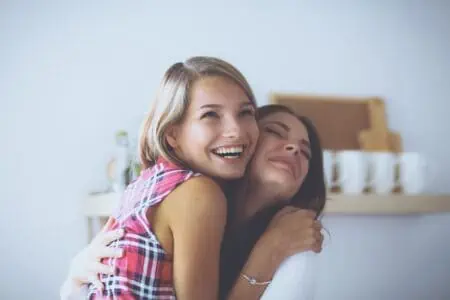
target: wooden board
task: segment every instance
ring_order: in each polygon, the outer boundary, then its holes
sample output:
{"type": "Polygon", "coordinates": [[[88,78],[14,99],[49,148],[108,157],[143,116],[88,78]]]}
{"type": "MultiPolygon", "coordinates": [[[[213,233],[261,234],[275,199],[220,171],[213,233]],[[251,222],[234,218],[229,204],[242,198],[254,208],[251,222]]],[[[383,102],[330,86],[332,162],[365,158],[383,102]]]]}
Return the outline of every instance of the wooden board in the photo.
{"type": "Polygon", "coordinates": [[[370,129],[362,130],[359,135],[359,141],[361,149],[367,151],[385,151],[398,152],[402,151],[400,135],[397,133],[390,131],[387,125],[384,101],[380,99],[373,99],[368,102],[369,113],[370,129]]]}
{"type": "Polygon", "coordinates": [[[329,96],[316,96],[274,93],[271,96],[270,102],[274,104],[281,104],[290,108],[299,115],[304,115],[310,118],[316,126],[321,138],[322,145],[324,149],[340,150],[351,149],[360,149],[359,138],[359,131],[370,129],[370,124],[368,104],[372,97],[364,98],[341,97],[329,96]]]}
{"type": "Polygon", "coordinates": [[[386,136],[378,134],[370,129],[366,130],[360,131],[359,139],[361,150],[370,151],[388,151],[398,153],[403,151],[402,140],[400,134],[395,132],[388,131],[386,136]]]}
{"type": "Polygon", "coordinates": [[[299,115],[304,115],[310,118],[316,126],[320,135],[323,148],[334,150],[356,150],[379,151],[389,151],[398,152],[402,151],[400,134],[389,131],[385,117],[385,109],[383,100],[377,97],[343,97],[289,94],[275,93],[271,95],[270,102],[274,104],[279,104],[286,105],[299,115]]]}
{"type": "Polygon", "coordinates": [[[359,134],[359,142],[362,149],[370,151],[389,151],[389,134],[386,122],[384,104],[382,100],[376,99],[369,101],[368,106],[369,110],[369,114],[370,128],[366,130],[362,130],[359,134]]]}
{"type": "Polygon", "coordinates": [[[402,140],[401,135],[397,132],[391,132],[389,136],[389,139],[392,151],[398,153],[402,152],[403,151],[402,140]]]}

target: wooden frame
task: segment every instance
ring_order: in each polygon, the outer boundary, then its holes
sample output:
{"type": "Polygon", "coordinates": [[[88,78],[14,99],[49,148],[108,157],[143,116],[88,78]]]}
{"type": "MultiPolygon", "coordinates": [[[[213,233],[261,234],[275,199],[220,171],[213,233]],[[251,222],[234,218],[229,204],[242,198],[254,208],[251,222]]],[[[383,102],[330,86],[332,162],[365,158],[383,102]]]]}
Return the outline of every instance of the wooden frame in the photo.
{"type": "Polygon", "coordinates": [[[325,96],[294,94],[272,93],[270,97],[270,103],[284,105],[290,108],[299,115],[304,115],[310,118],[318,129],[322,144],[324,149],[339,150],[353,150],[386,151],[399,152],[402,150],[400,134],[389,131],[385,116],[384,101],[378,97],[355,97],[333,96],[325,96]]]}

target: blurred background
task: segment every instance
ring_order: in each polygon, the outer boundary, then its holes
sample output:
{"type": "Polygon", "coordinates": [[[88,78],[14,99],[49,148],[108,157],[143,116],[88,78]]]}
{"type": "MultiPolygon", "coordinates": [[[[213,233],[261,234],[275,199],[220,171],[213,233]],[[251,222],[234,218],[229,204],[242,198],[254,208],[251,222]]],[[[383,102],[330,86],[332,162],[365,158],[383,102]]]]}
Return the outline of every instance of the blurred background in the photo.
{"type": "MultiPolygon", "coordinates": [[[[365,96],[377,95],[384,99],[390,128],[401,133],[405,150],[421,152],[432,161],[433,178],[429,193],[450,193],[450,169],[448,132],[450,125],[450,1],[367,0],[319,1],[284,0],[210,1],[14,1],[2,0],[0,4],[0,229],[0,299],[57,299],[59,287],[67,273],[70,258],[87,243],[86,223],[81,211],[82,200],[91,191],[107,187],[106,166],[112,155],[115,132],[120,129],[128,130],[131,136],[136,135],[141,119],[147,110],[164,71],[173,63],[194,55],[218,56],[237,66],[245,75],[255,91],[259,104],[267,104],[269,92],[285,92],[365,96]]],[[[366,217],[345,216],[325,217],[324,222],[331,234],[321,255],[315,299],[450,299],[450,214],[433,215],[366,217]]]]}

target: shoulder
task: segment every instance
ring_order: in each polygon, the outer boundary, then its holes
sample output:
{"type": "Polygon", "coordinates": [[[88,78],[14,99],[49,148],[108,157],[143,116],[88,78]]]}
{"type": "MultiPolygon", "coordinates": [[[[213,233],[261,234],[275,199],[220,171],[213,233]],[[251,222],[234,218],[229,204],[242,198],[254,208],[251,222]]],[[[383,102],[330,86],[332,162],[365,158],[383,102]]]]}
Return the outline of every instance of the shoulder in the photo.
{"type": "Polygon", "coordinates": [[[222,189],[213,179],[205,176],[195,176],[185,181],[169,194],[163,204],[170,214],[172,219],[176,218],[180,218],[187,215],[191,218],[211,216],[222,218],[226,217],[227,209],[227,201],[222,189]]]}
{"type": "Polygon", "coordinates": [[[223,191],[217,182],[210,178],[202,175],[194,176],[188,180],[182,185],[177,189],[185,193],[187,193],[186,196],[197,196],[205,194],[206,195],[221,195],[224,197],[223,191]]]}
{"type": "Polygon", "coordinates": [[[214,180],[208,177],[202,176],[196,176],[192,177],[181,184],[167,197],[169,202],[173,202],[179,205],[186,205],[205,206],[211,207],[218,206],[226,206],[226,199],[222,189],[214,180]]]}

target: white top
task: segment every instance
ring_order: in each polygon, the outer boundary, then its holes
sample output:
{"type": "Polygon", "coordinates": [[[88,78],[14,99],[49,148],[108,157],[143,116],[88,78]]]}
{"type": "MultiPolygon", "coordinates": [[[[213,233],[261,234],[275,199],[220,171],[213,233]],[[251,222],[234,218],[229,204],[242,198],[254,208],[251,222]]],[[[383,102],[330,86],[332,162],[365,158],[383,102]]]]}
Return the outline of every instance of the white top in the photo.
{"type": "Polygon", "coordinates": [[[287,300],[310,300],[314,299],[315,286],[315,282],[318,265],[317,260],[318,259],[317,254],[311,251],[296,254],[284,260],[277,270],[271,283],[266,289],[261,298],[263,300],[276,300],[280,299],[287,300]]]}
{"type": "MultiPolygon", "coordinates": [[[[316,253],[310,251],[296,254],[283,261],[277,270],[271,283],[266,289],[264,293],[260,299],[265,300],[277,300],[281,299],[286,300],[314,300],[315,282],[318,265],[318,258],[316,253]]],[[[74,292],[74,290],[61,294],[61,300],[73,300],[84,299],[87,295],[87,289],[85,288],[81,290],[74,292]]]]}

